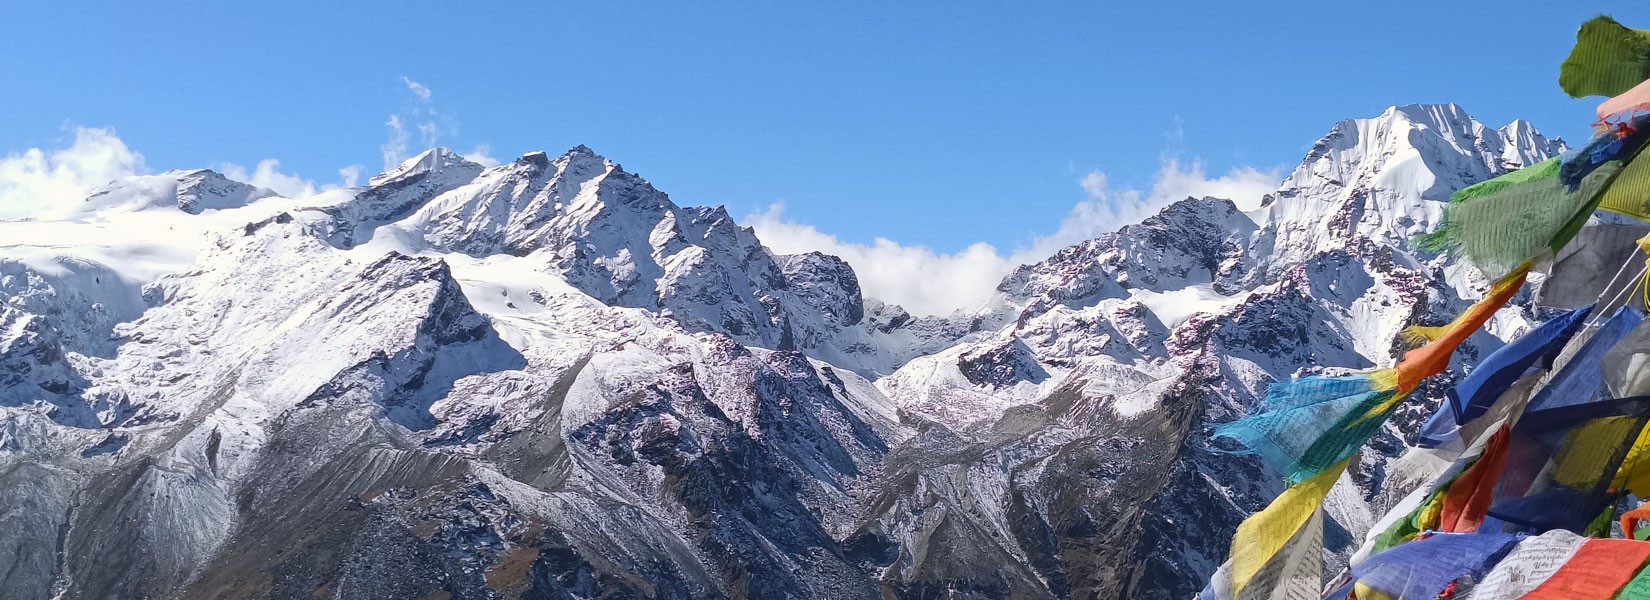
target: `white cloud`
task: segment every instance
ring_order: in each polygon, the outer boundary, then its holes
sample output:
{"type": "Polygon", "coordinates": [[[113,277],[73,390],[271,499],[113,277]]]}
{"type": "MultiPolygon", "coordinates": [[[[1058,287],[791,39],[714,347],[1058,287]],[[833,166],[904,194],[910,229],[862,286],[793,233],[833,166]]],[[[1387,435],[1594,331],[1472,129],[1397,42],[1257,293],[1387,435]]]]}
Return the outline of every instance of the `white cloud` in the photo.
{"type": "Polygon", "coordinates": [[[783,205],[773,204],[765,211],[748,216],[744,220],[756,229],[758,237],[777,254],[792,254],[816,250],[842,258],[853,266],[862,287],[869,296],[899,305],[916,314],[944,314],[960,308],[973,308],[991,298],[996,284],[1012,266],[990,244],[976,243],[955,254],[941,254],[922,246],[907,246],[879,237],[871,246],[846,242],[813,227],[784,220],[783,205]]]}
{"type": "Polygon", "coordinates": [[[359,184],[362,173],[364,169],[363,165],[356,164],[344,167],[338,170],[341,182],[341,187],[348,188],[355,187],[359,184]]]}
{"type": "MultiPolygon", "coordinates": [[[[112,129],[79,127],[74,130],[74,140],[67,147],[54,150],[34,148],[0,158],[0,220],[69,218],[84,208],[86,198],[113,181],[149,173],[144,157],[125,143],[112,129]]],[[[230,162],[215,167],[228,178],[273,190],[283,196],[296,198],[335,188],[341,184],[317,185],[311,180],[292,173],[281,172],[278,159],[264,159],[250,169],[230,162]]],[[[351,186],[359,179],[360,166],[351,166],[339,171],[342,186],[351,186]]]]}
{"type": "Polygon", "coordinates": [[[427,148],[434,146],[440,135],[438,127],[432,122],[425,122],[417,124],[417,129],[420,135],[421,145],[427,148]]]}
{"type": "Polygon", "coordinates": [[[402,79],[409,91],[422,101],[430,101],[432,93],[430,88],[418,82],[411,80],[409,77],[403,76],[402,79]]]}
{"type": "Polygon", "coordinates": [[[312,180],[304,178],[295,173],[284,173],[279,170],[280,164],[277,159],[265,159],[258,162],[254,168],[250,170],[243,166],[232,163],[223,163],[217,169],[227,178],[272,190],[281,196],[289,198],[300,198],[335,189],[353,187],[358,184],[363,167],[359,165],[351,165],[338,170],[339,182],[318,185],[312,180]]]}
{"type": "Polygon", "coordinates": [[[297,198],[313,195],[317,191],[314,182],[293,174],[279,172],[279,161],[275,159],[265,159],[258,162],[254,169],[250,171],[241,165],[230,163],[220,164],[219,171],[230,179],[269,189],[284,197],[297,198]]]}
{"type": "Polygon", "coordinates": [[[1170,161],[1158,174],[1154,182],[1151,200],[1162,204],[1150,209],[1154,212],[1169,203],[1188,197],[1212,197],[1232,200],[1240,210],[1252,210],[1259,207],[1262,197],[1276,190],[1283,176],[1279,169],[1261,170],[1247,166],[1231,168],[1226,175],[1211,179],[1207,177],[1201,163],[1194,161],[1189,169],[1182,170],[1178,161],[1170,161]]]}
{"type": "Polygon", "coordinates": [[[1178,160],[1165,159],[1149,190],[1114,189],[1103,172],[1089,172],[1077,182],[1087,196],[1073,207],[1054,233],[1035,237],[1030,243],[1005,256],[990,244],[978,242],[954,254],[939,253],[923,246],[909,246],[878,237],[871,245],[846,242],[815,227],[786,220],[778,203],[745,218],[766,246],[780,254],[818,251],[839,256],[854,267],[867,296],[901,305],[914,314],[946,314],[954,310],[975,308],[994,296],[997,283],[1016,266],[1042,260],[1064,247],[1085,241],[1147,218],[1169,204],[1190,197],[1213,197],[1231,199],[1243,210],[1258,206],[1261,196],[1274,190],[1280,179],[1279,171],[1238,167],[1219,177],[1209,178],[1199,162],[1183,168],[1178,160]]]}
{"type": "Polygon", "coordinates": [[[0,158],[0,221],[28,218],[56,218],[73,212],[93,190],[117,179],[146,172],[143,156],[129,148],[111,129],[80,127],[75,129],[74,140],[68,147],[50,151],[34,148],[0,158]]]}
{"type": "Polygon", "coordinates": [[[500,164],[499,160],[490,155],[490,146],[486,144],[482,144],[475,147],[471,152],[462,154],[463,158],[489,168],[500,164]]]}

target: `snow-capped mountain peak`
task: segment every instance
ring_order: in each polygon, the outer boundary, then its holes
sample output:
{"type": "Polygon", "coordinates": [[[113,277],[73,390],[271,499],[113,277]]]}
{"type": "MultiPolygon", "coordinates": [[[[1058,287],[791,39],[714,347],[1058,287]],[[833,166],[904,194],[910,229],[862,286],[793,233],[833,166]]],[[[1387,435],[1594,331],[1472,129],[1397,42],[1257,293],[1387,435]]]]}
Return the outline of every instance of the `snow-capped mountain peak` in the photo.
{"type": "MultiPolygon", "coordinates": [[[[1454,105],[1412,105],[1334,124],[1261,209],[1245,212],[1225,198],[1186,199],[1145,220],[1018,268],[999,284],[1000,299],[974,314],[920,319],[863,294],[851,264],[823,253],[775,255],[721,207],[681,207],[645,179],[582,145],[556,156],[537,151],[488,169],[442,147],[416,155],[358,187],[289,200],[203,170],[119,181],[89,202],[85,218],[0,225],[0,504],[15,508],[0,516],[1,597],[365,597],[1186,598],[1214,570],[1239,519],[1279,489],[1255,460],[1210,451],[1206,425],[1250,412],[1270,384],[1302,373],[1388,364],[1399,327],[1451,316],[1480,291],[1469,269],[1409,246],[1454,189],[1551,156],[1563,148],[1521,121],[1491,130],[1454,105]]],[[[1369,526],[1368,498],[1403,441],[1389,430],[1362,455],[1345,493],[1328,502],[1334,554],[1369,526]]],[[[1510,334],[1530,316],[1512,307],[1490,329],[1510,334]]],[[[1500,341],[1480,333],[1461,352],[1486,352],[1500,341]]]]}
{"type": "Polygon", "coordinates": [[[1507,142],[1502,157],[1505,165],[1520,167],[1527,166],[1543,161],[1545,157],[1557,156],[1567,149],[1562,139],[1549,139],[1536,130],[1533,124],[1523,119],[1517,119],[1497,130],[1507,142]]]}
{"type": "Polygon", "coordinates": [[[1499,129],[1488,128],[1454,104],[1430,105],[1392,106],[1376,117],[1342,120],[1312,146],[1306,157],[1286,178],[1268,203],[1250,215],[1266,234],[1254,241],[1262,258],[1251,273],[1256,281],[1275,276],[1281,266],[1297,263],[1315,253],[1341,248],[1356,252],[1372,251],[1376,247],[1403,248],[1408,257],[1409,239],[1436,228],[1449,195],[1455,190],[1555,156],[1565,150],[1562,140],[1549,140],[1526,123],[1515,122],[1499,129]]]}
{"type": "Polygon", "coordinates": [[[403,181],[416,177],[455,168],[466,170],[471,170],[479,166],[449,148],[435,147],[407,159],[394,168],[369,178],[368,185],[374,187],[386,185],[396,181],[403,181]]]}

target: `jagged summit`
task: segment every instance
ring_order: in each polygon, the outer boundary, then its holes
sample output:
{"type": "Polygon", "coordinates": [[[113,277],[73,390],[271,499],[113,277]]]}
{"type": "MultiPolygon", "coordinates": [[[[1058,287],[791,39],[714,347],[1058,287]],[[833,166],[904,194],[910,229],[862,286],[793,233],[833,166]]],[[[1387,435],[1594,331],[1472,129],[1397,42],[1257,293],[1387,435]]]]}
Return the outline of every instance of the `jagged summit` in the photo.
{"type": "MultiPolygon", "coordinates": [[[[1266,205],[1248,215],[1264,233],[1253,242],[1260,259],[1250,273],[1253,282],[1279,276],[1279,270],[1321,252],[1340,249],[1363,254],[1386,246],[1402,250],[1399,260],[1414,268],[1430,256],[1410,249],[1411,238],[1436,228],[1449,195],[1455,190],[1555,156],[1566,150],[1562,141],[1548,139],[1526,123],[1515,122],[1498,130],[1487,127],[1454,104],[1419,104],[1391,107],[1374,117],[1341,120],[1313,145],[1305,158],[1291,171],[1266,205]]],[[[1453,285],[1465,285],[1468,273],[1452,272],[1453,285]]]]}
{"type": "Polygon", "coordinates": [[[407,159],[394,168],[369,178],[368,185],[375,187],[424,176],[432,173],[455,168],[467,171],[481,167],[464,158],[453,150],[443,147],[435,147],[407,159]]]}
{"type": "Polygon", "coordinates": [[[1516,119],[1510,123],[1497,130],[1503,138],[1512,142],[1508,147],[1509,152],[1502,155],[1506,163],[1526,166],[1540,161],[1542,156],[1554,156],[1562,153],[1568,148],[1561,138],[1548,138],[1535,129],[1534,125],[1524,119],[1516,119]],[[1510,152],[1517,149],[1516,153],[1510,152]]]}
{"type": "Polygon", "coordinates": [[[1447,201],[1446,189],[1459,189],[1464,181],[1478,181],[1488,176],[1523,167],[1564,151],[1562,140],[1549,140],[1527,125],[1516,122],[1498,130],[1483,125],[1455,104],[1416,104],[1390,107],[1376,117],[1341,120],[1311,148],[1307,156],[1281,185],[1278,194],[1286,198],[1320,191],[1328,187],[1347,188],[1381,188],[1393,190],[1419,190],[1419,199],[1447,201]]]}

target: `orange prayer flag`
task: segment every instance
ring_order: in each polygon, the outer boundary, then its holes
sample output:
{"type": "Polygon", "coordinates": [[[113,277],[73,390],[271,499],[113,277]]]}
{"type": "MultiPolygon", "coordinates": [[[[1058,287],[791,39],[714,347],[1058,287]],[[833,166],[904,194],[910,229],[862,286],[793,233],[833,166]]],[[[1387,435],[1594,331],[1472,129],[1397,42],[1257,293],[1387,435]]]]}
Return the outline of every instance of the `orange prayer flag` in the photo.
{"type": "Polygon", "coordinates": [[[1445,532],[1473,532],[1481,525],[1494,496],[1494,488],[1503,471],[1510,439],[1510,433],[1507,425],[1502,425],[1487,442],[1478,460],[1454,481],[1443,498],[1439,529],[1445,532]]]}
{"type": "Polygon", "coordinates": [[[1523,598],[1529,600],[1608,600],[1631,580],[1650,555],[1650,543],[1621,539],[1594,539],[1588,541],[1556,572],[1523,598]]]}
{"type": "Polygon", "coordinates": [[[1488,296],[1474,304],[1448,325],[1440,327],[1411,327],[1409,333],[1431,340],[1427,345],[1407,351],[1397,366],[1397,389],[1401,394],[1414,390],[1424,379],[1447,369],[1454,350],[1510,300],[1522,286],[1532,264],[1527,261],[1494,284],[1488,296]]]}

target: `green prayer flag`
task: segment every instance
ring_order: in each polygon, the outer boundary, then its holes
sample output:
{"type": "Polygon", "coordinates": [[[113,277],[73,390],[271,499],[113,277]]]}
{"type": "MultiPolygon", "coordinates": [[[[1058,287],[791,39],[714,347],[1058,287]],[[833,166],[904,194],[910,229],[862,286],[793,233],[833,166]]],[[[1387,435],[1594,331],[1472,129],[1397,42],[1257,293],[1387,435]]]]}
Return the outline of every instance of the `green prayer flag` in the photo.
{"type": "Polygon", "coordinates": [[[1616,600],[1650,600],[1650,567],[1640,571],[1615,597],[1616,600]]]}
{"type": "Polygon", "coordinates": [[[1590,174],[1573,191],[1545,166],[1524,177],[1523,181],[1455,197],[1446,205],[1440,229],[1419,239],[1423,248],[1442,251],[1456,246],[1466,258],[1493,279],[1501,277],[1526,261],[1563,247],[1579,230],[1593,212],[1601,195],[1622,169],[1622,161],[1608,161],[1590,174]]]}
{"type": "Polygon", "coordinates": [[[1458,203],[1477,197],[1487,195],[1515,185],[1541,179],[1556,177],[1559,173],[1561,165],[1561,157],[1555,157],[1467,187],[1457,191],[1450,196],[1449,202],[1458,203]]]}
{"type": "Polygon", "coordinates": [[[1568,58],[1562,64],[1558,82],[1567,94],[1577,98],[1594,95],[1617,96],[1650,78],[1650,30],[1630,29],[1609,17],[1601,16],[1585,22],[1577,33],[1577,41],[1568,58]]]}

